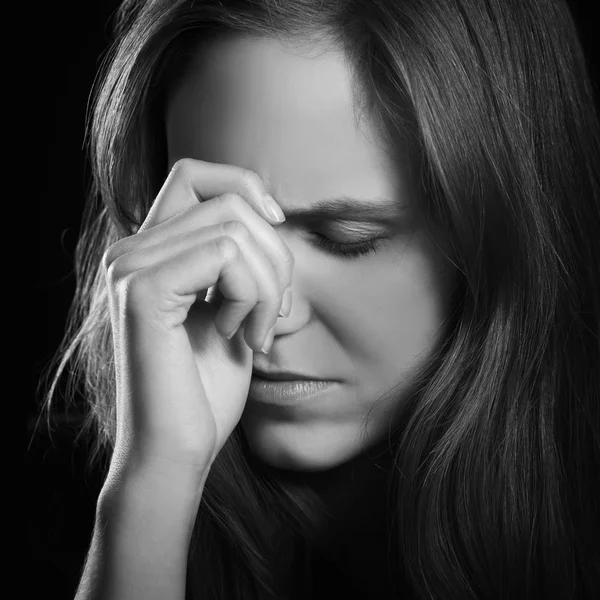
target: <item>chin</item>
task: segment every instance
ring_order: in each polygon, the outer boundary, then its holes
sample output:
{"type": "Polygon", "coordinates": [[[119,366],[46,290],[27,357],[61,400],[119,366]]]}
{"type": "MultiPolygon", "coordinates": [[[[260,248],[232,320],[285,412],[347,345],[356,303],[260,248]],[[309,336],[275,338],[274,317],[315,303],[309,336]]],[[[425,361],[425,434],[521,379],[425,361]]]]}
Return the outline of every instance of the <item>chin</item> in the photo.
{"type": "Polygon", "coordinates": [[[253,418],[242,419],[242,428],[250,450],[257,459],[274,468],[297,471],[324,471],[342,465],[359,455],[364,449],[360,443],[358,425],[329,423],[268,422],[253,418]]]}

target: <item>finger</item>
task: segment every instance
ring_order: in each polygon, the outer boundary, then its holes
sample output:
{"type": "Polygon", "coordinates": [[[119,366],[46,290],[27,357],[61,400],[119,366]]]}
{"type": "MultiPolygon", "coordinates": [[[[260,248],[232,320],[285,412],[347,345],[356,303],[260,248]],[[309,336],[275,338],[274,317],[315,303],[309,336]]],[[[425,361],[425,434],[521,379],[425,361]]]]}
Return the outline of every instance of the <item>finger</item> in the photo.
{"type": "MultiPolygon", "coordinates": [[[[238,246],[257,284],[258,294],[257,304],[248,317],[245,330],[245,338],[251,346],[264,340],[268,332],[275,323],[282,305],[282,291],[276,272],[262,249],[243,222],[239,221],[226,221],[212,226],[190,231],[182,235],[172,236],[164,240],[159,240],[153,245],[141,247],[137,246],[117,258],[112,264],[110,277],[113,281],[121,279],[137,271],[150,268],[159,263],[169,260],[211,240],[224,236],[233,239],[238,246]]],[[[205,300],[205,295],[200,295],[199,300],[205,300]]],[[[224,310],[231,311],[226,303],[224,310]]]]}
{"type": "Polygon", "coordinates": [[[119,241],[107,251],[106,261],[108,265],[118,257],[134,249],[141,249],[168,243],[170,239],[187,235],[194,232],[198,233],[201,229],[236,220],[244,224],[263,250],[276,274],[282,291],[292,283],[294,259],[292,252],[270,224],[257,214],[241,196],[230,192],[201,203],[197,203],[185,211],[147,230],[119,241]]]}
{"type": "Polygon", "coordinates": [[[167,220],[191,206],[227,192],[233,192],[242,196],[251,207],[269,221],[276,223],[285,220],[280,208],[268,194],[261,178],[255,172],[233,165],[216,163],[186,158],[177,161],[172,168],[140,229],[143,231],[167,220]],[[278,213],[280,218],[275,218],[278,213]]]}
{"type": "MultiPolygon", "coordinates": [[[[167,323],[174,326],[182,324],[186,318],[177,307],[190,306],[197,294],[213,285],[217,285],[225,300],[215,319],[215,325],[221,334],[225,335],[237,327],[255,306],[258,300],[258,287],[254,276],[236,242],[230,238],[221,236],[209,239],[146,269],[137,270],[128,277],[129,301],[136,306],[137,313],[154,320],[160,315],[159,319],[165,321],[165,315],[174,315],[167,319],[167,323]]],[[[259,341],[252,344],[256,350],[260,350],[259,341]]]]}

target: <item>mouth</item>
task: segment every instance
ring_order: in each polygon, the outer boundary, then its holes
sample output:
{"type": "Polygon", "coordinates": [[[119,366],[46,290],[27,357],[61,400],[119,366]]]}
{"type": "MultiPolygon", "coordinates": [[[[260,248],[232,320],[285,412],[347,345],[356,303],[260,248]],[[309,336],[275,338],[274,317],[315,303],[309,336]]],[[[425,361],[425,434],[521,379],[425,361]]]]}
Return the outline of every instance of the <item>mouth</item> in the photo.
{"type": "Polygon", "coordinates": [[[285,381],[289,382],[300,381],[330,381],[332,380],[327,380],[314,376],[288,371],[265,371],[258,369],[253,369],[252,376],[271,381],[285,381]]]}
{"type": "Polygon", "coordinates": [[[248,400],[266,404],[290,405],[323,394],[339,385],[338,381],[312,379],[294,374],[280,372],[276,374],[279,378],[274,380],[274,373],[263,376],[261,372],[253,371],[249,389],[248,400]]]}

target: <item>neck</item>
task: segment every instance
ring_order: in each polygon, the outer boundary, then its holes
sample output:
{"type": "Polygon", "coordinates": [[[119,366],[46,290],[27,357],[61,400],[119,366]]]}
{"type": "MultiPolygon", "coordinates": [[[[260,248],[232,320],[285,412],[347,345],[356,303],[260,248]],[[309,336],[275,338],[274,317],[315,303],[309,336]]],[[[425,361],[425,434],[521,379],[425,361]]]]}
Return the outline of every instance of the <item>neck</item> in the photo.
{"type": "Polygon", "coordinates": [[[329,516],[316,543],[316,548],[324,558],[337,566],[346,576],[364,588],[374,590],[373,585],[382,585],[384,590],[388,580],[387,571],[390,532],[387,517],[390,512],[388,505],[388,487],[393,461],[392,454],[386,444],[377,446],[343,465],[314,477],[309,485],[321,500],[329,516]]]}
{"type": "Polygon", "coordinates": [[[373,525],[378,524],[382,525],[386,506],[389,478],[392,466],[392,455],[388,448],[379,447],[366,452],[345,464],[337,468],[326,478],[316,484],[313,488],[324,504],[332,518],[331,522],[333,526],[344,530],[357,529],[363,526],[371,529],[373,525]]]}
{"type": "Polygon", "coordinates": [[[389,580],[387,573],[390,531],[386,518],[390,513],[388,487],[393,466],[393,454],[388,440],[384,440],[343,464],[326,471],[316,472],[278,472],[279,477],[312,491],[320,501],[322,508],[318,513],[324,515],[313,542],[317,551],[327,560],[335,565],[351,581],[355,581],[365,589],[373,589],[374,585],[382,585],[381,597],[387,597],[386,585],[389,580]]]}

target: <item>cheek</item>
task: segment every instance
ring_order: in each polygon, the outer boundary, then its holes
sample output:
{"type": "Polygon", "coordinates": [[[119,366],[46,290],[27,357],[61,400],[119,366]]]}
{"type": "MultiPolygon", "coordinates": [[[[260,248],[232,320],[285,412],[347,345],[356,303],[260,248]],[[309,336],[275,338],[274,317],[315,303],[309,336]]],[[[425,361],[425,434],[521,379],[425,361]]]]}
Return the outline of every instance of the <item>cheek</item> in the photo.
{"type": "Polygon", "coordinates": [[[379,375],[386,366],[394,370],[397,377],[400,370],[410,369],[412,364],[421,359],[434,344],[448,310],[449,288],[445,267],[437,255],[423,243],[408,244],[402,251],[389,252],[374,260],[365,262],[351,280],[341,283],[341,274],[338,280],[344,289],[337,297],[341,299],[338,308],[345,339],[345,347],[351,352],[355,368],[375,369],[379,375]]]}

